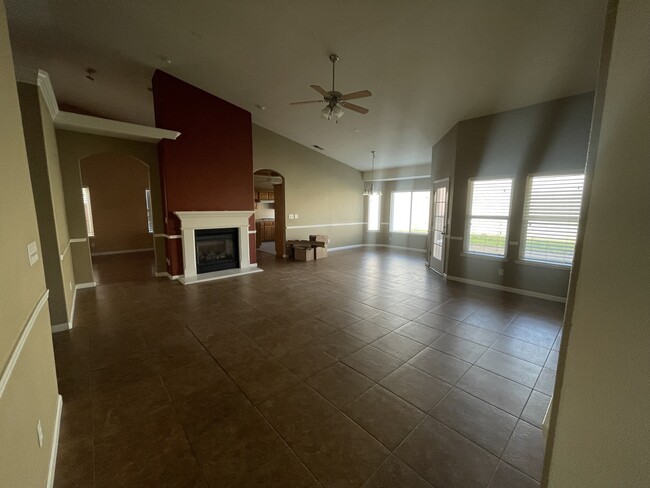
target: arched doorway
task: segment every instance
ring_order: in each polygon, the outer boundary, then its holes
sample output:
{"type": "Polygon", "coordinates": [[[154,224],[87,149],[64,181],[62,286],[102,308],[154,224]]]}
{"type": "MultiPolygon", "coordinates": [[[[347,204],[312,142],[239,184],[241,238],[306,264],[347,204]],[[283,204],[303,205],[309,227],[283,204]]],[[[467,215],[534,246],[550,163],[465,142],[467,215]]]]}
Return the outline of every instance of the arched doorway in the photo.
{"type": "Polygon", "coordinates": [[[285,180],[281,174],[271,169],[261,169],[254,172],[255,208],[256,232],[256,250],[282,257],[285,256],[286,229],[285,210],[285,180]]]}
{"type": "Polygon", "coordinates": [[[148,279],[155,276],[156,266],[150,176],[149,166],[138,158],[127,154],[108,152],[102,152],[85,157],[79,162],[88,239],[95,281],[101,284],[148,279]]]}

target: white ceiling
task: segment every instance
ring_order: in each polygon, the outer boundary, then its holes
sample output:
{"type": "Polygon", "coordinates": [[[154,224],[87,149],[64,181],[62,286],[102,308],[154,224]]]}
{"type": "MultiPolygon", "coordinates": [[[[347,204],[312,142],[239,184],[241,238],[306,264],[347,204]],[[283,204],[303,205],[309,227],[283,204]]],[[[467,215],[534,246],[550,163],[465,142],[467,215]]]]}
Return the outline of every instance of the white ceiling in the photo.
{"type": "Polygon", "coordinates": [[[154,69],[159,68],[252,112],[254,122],[311,148],[314,143],[323,147],[325,154],[360,170],[370,169],[372,148],[377,151],[376,168],[389,168],[430,162],[431,147],[459,120],[594,90],[607,0],[275,0],[6,0],[15,63],[20,66],[43,69],[49,73],[59,101],[106,117],[153,126],[153,103],[148,89],[154,69]],[[319,118],[320,104],[289,106],[289,102],[319,98],[308,86],[315,83],[331,90],[331,64],[327,56],[334,51],[342,58],[337,65],[337,89],[345,93],[369,88],[374,96],[357,101],[371,111],[366,116],[349,111],[336,123],[319,118]],[[97,69],[94,83],[85,78],[85,67],[97,69]],[[173,64],[166,64],[160,57],[169,57],[173,64]],[[264,112],[255,107],[256,103],[267,107],[264,112]]]}

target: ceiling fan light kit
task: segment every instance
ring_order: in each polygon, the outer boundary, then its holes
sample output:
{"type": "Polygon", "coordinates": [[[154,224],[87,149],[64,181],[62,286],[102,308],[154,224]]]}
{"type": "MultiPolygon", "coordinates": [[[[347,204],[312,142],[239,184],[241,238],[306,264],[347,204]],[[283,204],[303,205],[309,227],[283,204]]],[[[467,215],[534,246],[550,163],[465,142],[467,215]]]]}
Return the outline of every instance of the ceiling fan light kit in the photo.
{"type": "Polygon", "coordinates": [[[327,91],[319,85],[311,85],[311,88],[323,96],[323,100],[314,100],[298,102],[292,102],[291,105],[314,103],[326,103],[327,105],[321,111],[321,117],[327,120],[335,118],[337,122],[340,117],[345,113],[343,107],[361,114],[367,114],[369,110],[358,105],[346,101],[361,98],[368,97],[372,95],[371,91],[365,90],[359,91],[343,95],[344,94],[335,90],[335,67],[336,63],[340,58],[337,54],[332,54],[328,57],[332,63],[332,91],[327,91]]]}

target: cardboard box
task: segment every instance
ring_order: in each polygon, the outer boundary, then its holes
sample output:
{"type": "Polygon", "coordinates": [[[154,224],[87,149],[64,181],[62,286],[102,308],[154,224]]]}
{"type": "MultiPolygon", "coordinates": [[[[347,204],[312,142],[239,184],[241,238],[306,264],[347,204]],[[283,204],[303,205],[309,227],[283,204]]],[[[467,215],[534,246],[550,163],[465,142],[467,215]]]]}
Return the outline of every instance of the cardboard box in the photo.
{"type": "Polygon", "coordinates": [[[312,247],[301,247],[293,246],[294,254],[294,259],[301,261],[310,261],[314,260],[315,253],[312,247]]]}
{"type": "Polygon", "coordinates": [[[323,243],[323,247],[327,247],[329,243],[329,239],[328,235],[310,235],[309,237],[309,241],[314,242],[323,243]]]}
{"type": "Polygon", "coordinates": [[[319,259],[326,258],[327,256],[328,250],[327,252],[327,247],[315,247],[314,249],[314,253],[315,259],[319,259]]]}

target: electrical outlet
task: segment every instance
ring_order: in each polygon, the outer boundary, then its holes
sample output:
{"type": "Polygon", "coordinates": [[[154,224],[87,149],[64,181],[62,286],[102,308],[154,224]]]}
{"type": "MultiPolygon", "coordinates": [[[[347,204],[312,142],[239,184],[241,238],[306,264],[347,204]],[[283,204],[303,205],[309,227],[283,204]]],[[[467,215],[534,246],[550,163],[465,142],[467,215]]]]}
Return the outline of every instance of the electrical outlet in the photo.
{"type": "Polygon", "coordinates": [[[295,219],[298,219],[299,217],[298,213],[297,215],[296,213],[294,216],[295,219]]]}
{"type": "Polygon", "coordinates": [[[37,424],[37,432],[39,447],[43,448],[43,432],[41,422],[40,418],[37,424]]]}
{"type": "Polygon", "coordinates": [[[504,274],[504,272],[503,268],[500,268],[498,271],[498,275],[501,276],[505,275],[504,274]]]}
{"type": "Polygon", "coordinates": [[[37,262],[39,258],[38,253],[36,242],[30,242],[32,243],[28,244],[27,249],[30,266],[32,266],[37,262]]]}
{"type": "Polygon", "coordinates": [[[289,214],[289,220],[293,220],[294,218],[294,214],[289,214]]]}

